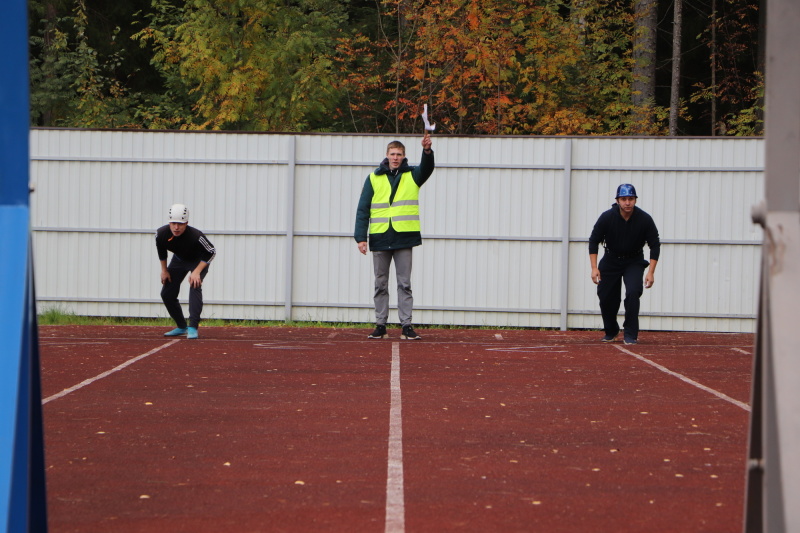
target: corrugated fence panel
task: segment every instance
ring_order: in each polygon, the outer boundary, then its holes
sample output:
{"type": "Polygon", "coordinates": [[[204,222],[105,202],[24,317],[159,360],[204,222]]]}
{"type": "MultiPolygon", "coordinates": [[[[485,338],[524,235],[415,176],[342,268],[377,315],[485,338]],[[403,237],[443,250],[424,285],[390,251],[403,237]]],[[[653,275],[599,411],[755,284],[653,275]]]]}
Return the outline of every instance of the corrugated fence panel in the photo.
{"type": "Polygon", "coordinates": [[[37,232],[34,241],[34,249],[36,256],[37,295],[42,299],[49,300],[56,296],[58,301],[110,300],[119,301],[130,300],[159,302],[159,266],[153,258],[154,247],[151,235],[77,232],[37,232]]]}
{"type": "Polygon", "coordinates": [[[491,309],[507,312],[557,313],[559,308],[558,291],[559,284],[557,247],[555,243],[538,243],[503,241],[481,241],[447,240],[426,241],[421,248],[415,249],[415,307],[435,309],[466,309],[480,311],[491,309]],[[429,273],[420,277],[416,272],[429,273]]]}
{"type": "Polygon", "coordinates": [[[371,307],[372,297],[372,260],[370,255],[365,256],[358,252],[354,240],[350,237],[297,237],[295,244],[295,282],[293,286],[294,302],[299,306],[315,306],[319,304],[331,305],[337,307],[371,307]]]}
{"type": "MultiPolygon", "coordinates": [[[[362,186],[369,170],[352,166],[299,166],[296,172],[295,232],[337,233],[352,236],[356,209],[362,186]]],[[[351,241],[355,250],[355,240],[351,241]]]]}
{"type": "MultiPolygon", "coordinates": [[[[153,235],[172,203],[185,202],[191,210],[191,223],[208,234],[218,251],[205,286],[206,317],[372,322],[372,257],[359,254],[352,237],[356,205],[366,176],[383,159],[389,140],[403,141],[410,164],[419,164],[421,136],[324,135],[56,130],[32,130],[32,211],[39,302],[84,314],[163,316],[153,235]]],[[[433,136],[437,169],[421,191],[423,246],[414,250],[415,322],[469,325],[596,328],[599,324],[595,287],[590,281],[586,241],[597,216],[612,204],[618,183],[634,182],[640,195],[639,205],[654,216],[664,242],[654,287],[642,300],[642,322],[645,328],[751,332],[754,326],[761,232],[750,220],[750,208],[763,197],[763,142],[759,139],[556,138],[526,137],[467,138],[433,136]]],[[[392,282],[391,305],[397,302],[392,282]]]]}
{"type": "MultiPolygon", "coordinates": [[[[217,255],[209,267],[208,283],[204,284],[204,296],[208,301],[227,302],[232,304],[282,306],[285,297],[283,289],[284,272],[284,239],[272,236],[248,235],[222,235],[209,233],[208,236],[217,250],[217,255]]],[[[150,254],[154,253],[154,247],[150,254]]]]}
{"type": "MultiPolygon", "coordinates": [[[[651,214],[657,222],[663,244],[654,289],[646,292],[642,302],[642,315],[651,315],[648,321],[652,328],[671,329],[676,321],[662,317],[689,317],[692,326],[681,325],[681,329],[713,329],[720,327],[733,331],[751,331],[756,299],[761,230],[750,221],[750,208],[763,197],[762,146],[758,139],[726,139],[724,143],[709,139],[629,139],[618,143],[613,139],[604,139],[596,143],[581,139],[574,142],[572,205],[594,205],[594,210],[572,212],[571,231],[574,238],[587,238],[598,215],[613,203],[613,193],[619,183],[630,182],[635,184],[639,197],[638,206],[651,214]]],[[[595,299],[572,292],[569,309],[590,313],[596,304],[595,299]]],[[[588,260],[585,268],[572,271],[572,278],[588,280],[588,260]]],[[[594,317],[570,322],[584,325],[594,317]]],[[[586,246],[574,253],[585,256],[586,246]]]]}
{"type": "Polygon", "coordinates": [[[439,168],[422,189],[421,195],[423,235],[439,235],[515,238],[557,238],[561,231],[560,207],[563,199],[559,172],[549,170],[488,169],[478,172],[474,169],[461,168],[439,168]]]}

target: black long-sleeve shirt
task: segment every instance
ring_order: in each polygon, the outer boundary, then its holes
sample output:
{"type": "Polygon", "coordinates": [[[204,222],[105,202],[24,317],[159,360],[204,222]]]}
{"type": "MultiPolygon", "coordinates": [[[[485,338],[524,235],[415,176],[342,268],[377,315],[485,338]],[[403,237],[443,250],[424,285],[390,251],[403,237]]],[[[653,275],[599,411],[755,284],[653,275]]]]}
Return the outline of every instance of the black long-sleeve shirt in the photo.
{"type": "Polygon", "coordinates": [[[156,246],[159,260],[163,261],[167,259],[168,250],[182,260],[188,262],[196,262],[203,261],[209,264],[216,255],[216,251],[213,245],[201,231],[188,225],[185,230],[180,236],[176,237],[173,235],[169,225],[165,225],[157,229],[156,234],[156,246]]]}
{"type": "Polygon", "coordinates": [[[613,204],[611,208],[601,214],[594,226],[589,239],[589,254],[597,254],[600,243],[605,243],[606,249],[617,255],[632,257],[642,252],[646,242],[650,250],[650,260],[658,260],[660,253],[660,241],[657,228],[651,216],[646,212],[635,206],[631,216],[627,221],[620,215],[618,204],[613,204]]]}

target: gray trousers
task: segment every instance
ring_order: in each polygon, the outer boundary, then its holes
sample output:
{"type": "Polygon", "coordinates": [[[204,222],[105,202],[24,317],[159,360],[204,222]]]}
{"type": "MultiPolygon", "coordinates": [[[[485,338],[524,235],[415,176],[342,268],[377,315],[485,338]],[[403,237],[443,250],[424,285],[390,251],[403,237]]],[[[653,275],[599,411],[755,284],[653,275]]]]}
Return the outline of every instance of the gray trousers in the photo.
{"type": "Polygon", "coordinates": [[[412,325],[412,317],[413,299],[410,281],[412,269],[412,255],[413,247],[395,250],[383,251],[372,251],[375,280],[374,302],[376,314],[376,324],[383,325],[387,324],[389,309],[389,302],[388,281],[391,263],[394,258],[397,283],[398,298],[398,314],[401,326],[412,325]]]}

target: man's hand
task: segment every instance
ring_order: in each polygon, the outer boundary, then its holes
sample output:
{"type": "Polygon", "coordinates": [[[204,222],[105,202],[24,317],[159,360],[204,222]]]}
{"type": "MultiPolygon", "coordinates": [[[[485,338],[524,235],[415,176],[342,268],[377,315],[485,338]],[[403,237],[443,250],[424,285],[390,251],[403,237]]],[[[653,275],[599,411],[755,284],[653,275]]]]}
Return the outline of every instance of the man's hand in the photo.
{"type": "Polygon", "coordinates": [[[166,270],[161,272],[161,284],[163,285],[167,282],[171,282],[171,277],[168,271],[167,272],[166,270]]]}
{"type": "Polygon", "coordinates": [[[426,131],[423,137],[422,141],[422,145],[423,149],[427,152],[431,150],[432,144],[432,140],[428,131],[426,131]]]}
{"type": "Polygon", "coordinates": [[[202,284],[202,279],[199,273],[194,271],[189,275],[189,283],[190,287],[195,288],[200,287],[202,284]]]}
{"type": "Polygon", "coordinates": [[[200,261],[195,269],[190,273],[189,278],[189,284],[191,288],[199,288],[202,284],[202,279],[201,274],[208,264],[204,261],[200,261]]]}
{"type": "Polygon", "coordinates": [[[592,268],[591,273],[591,278],[594,283],[598,285],[601,280],[601,277],[600,272],[598,268],[592,268]]]}
{"type": "Polygon", "coordinates": [[[358,244],[357,242],[358,250],[364,255],[366,255],[368,247],[367,242],[359,242],[358,244]]]}
{"type": "Polygon", "coordinates": [[[650,259],[650,265],[648,270],[645,275],[644,283],[644,287],[648,289],[652,287],[654,283],[654,272],[656,268],[657,264],[657,260],[650,259]]]}

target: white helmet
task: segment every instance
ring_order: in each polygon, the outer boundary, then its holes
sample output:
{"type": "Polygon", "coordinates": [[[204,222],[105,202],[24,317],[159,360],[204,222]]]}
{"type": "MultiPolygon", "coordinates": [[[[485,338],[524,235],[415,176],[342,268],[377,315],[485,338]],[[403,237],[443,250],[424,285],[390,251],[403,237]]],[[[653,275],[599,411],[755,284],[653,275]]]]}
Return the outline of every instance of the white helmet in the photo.
{"type": "Polygon", "coordinates": [[[169,211],[169,222],[188,223],[189,217],[189,211],[187,207],[183,204],[173,204],[169,211]]]}

